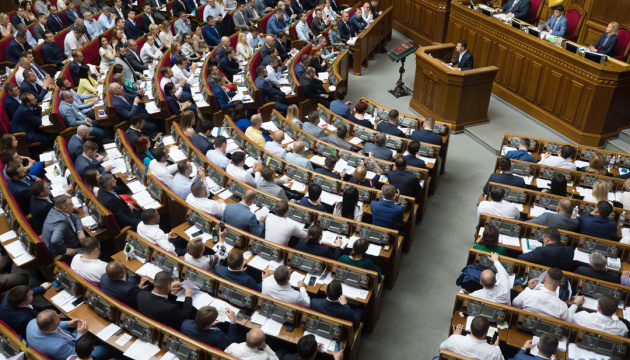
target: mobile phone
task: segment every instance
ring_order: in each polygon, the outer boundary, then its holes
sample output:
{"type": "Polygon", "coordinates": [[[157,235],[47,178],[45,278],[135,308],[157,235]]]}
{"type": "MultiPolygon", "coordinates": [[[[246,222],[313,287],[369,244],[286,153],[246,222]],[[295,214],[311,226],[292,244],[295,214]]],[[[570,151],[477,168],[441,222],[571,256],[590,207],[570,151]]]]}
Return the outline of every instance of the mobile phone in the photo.
{"type": "Polygon", "coordinates": [[[55,287],[59,287],[59,283],[56,281],[54,281],[50,284],[55,287]]]}
{"type": "Polygon", "coordinates": [[[497,340],[499,335],[498,331],[496,331],[493,336],[490,344],[493,345],[496,341],[497,340]]]}
{"type": "Polygon", "coordinates": [[[194,233],[191,235],[191,238],[193,238],[203,235],[203,231],[199,231],[194,233]]]}
{"type": "Polygon", "coordinates": [[[286,331],[288,332],[292,332],[294,330],[295,326],[290,324],[286,326],[286,331]]]}
{"type": "Polygon", "coordinates": [[[244,313],[243,311],[239,311],[236,315],[236,320],[238,320],[239,321],[243,319],[244,313]]]}
{"type": "Polygon", "coordinates": [[[308,286],[314,286],[316,282],[316,278],[315,276],[311,276],[308,283],[308,286]]]}
{"type": "Polygon", "coordinates": [[[222,233],[225,229],[225,225],[223,221],[221,221],[220,224],[220,230],[222,233]]]}
{"type": "Polygon", "coordinates": [[[117,336],[120,335],[124,332],[124,331],[123,327],[122,329],[121,327],[116,333],[113,334],[117,336]]]}
{"type": "Polygon", "coordinates": [[[342,349],[342,343],[339,341],[335,341],[335,345],[334,350],[335,353],[340,352],[342,349]]]}
{"type": "Polygon", "coordinates": [[[72,302],[72,305],[77,306],[81,304],[82,302],[83,304],[83,296],[80,296],[80,297],[76,299],[76,300],[72,302]]]}

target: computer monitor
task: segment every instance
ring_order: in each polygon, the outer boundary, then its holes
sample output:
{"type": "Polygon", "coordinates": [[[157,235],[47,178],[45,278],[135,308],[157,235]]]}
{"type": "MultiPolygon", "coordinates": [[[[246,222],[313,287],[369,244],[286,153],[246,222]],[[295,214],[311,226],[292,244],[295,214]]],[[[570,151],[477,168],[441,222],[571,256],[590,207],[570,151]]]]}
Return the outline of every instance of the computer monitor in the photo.
{"type": "Polygon", "coordinates": [[[568,51],[573,53],[577,55],[579,53],[579,49],[580,47],[578,45],[568,41],[566,41],[565,44],[565,49],[568,51]]]}
{"type": "Polygon", "coordinates": [[[594,52],[586,51],[584,54],[584,58],[595,62],[600,64],[600,65],[604,63],[607,59],[607,55],[594,52]]]}
{"type": "Polygon", "coordinates": [[[528,31],[529,34],[534,36],[540,38],[540,30],[538,28],[532,27],[530,27],[529,26],[528,31]]]}

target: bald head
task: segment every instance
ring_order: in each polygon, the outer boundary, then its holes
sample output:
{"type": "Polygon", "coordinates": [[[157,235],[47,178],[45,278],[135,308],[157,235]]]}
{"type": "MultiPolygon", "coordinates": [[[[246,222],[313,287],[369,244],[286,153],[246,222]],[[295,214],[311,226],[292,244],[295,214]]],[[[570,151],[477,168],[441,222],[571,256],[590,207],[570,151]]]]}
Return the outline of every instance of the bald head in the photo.
{"type": "Polygon", "coordinates": [[[248,206],[254,203],[256,197],[256,193],[253,190],[249,189],[247,190],[246,190],[242,197],[242,202],[246,203],[248,206]]]}
{"type": "Polygon", "coordinates": [[[246,344],[249,348],[253,349],[257,349],[259,348],[264,344],[265,340],[265,335],[263,331],[258,328],[257,329],[253,329],[248,332],[246,336],[246,344]]]}
{"type": "Polygon", "coordinates": [[[480,283],[483,287],[485,289],[489,289],[487,290],[493,289],[496,283],[496,277],[492,270],[487,269],[482,272],[480,278],[480,283]]]}
{"type": "Polygon", "coordinates": [[[572,215],[572,208],[571,201],[568,199],[561,199],[558,204],[557,208],[557,212],[560,213],[570,216],[572,215]]]}
{"type": "Polygon", "coordinates": [[[252,116],[250,120],[251,123],[254,128],[258,129],[261,127],[262,123],[262,119],[260,114],[256,114],[252,116]]]}
{"type": "Polygon", "coordinates": [[[37,316],[36,321],[38,326],[41,331],[51,331],[56,329],[59,325],[58,321],[58,316],[56,312],[52,309],[48,309],[40,312],[37,316]]]}
{"type": "Polygon", "coordinates": [[[89,127],[86,125],[80,125],[77,130],[77,136],[78,136],[83,139],[84,139],[89,135],[90,131],[89,127]]]}
{"type": "Polygon", "coordinates": [[[106,266],[106,273],[108,277],[112,280],[121,280],[124,278],[126,266],[122,262],[117,260],[114,260],[109,262],[106,266]]]}
{"type": "Polygon", "coordinates": [[[272,46],[274,42],[274,37],[270,35],[268,35],[265,37],[265,41],[267,45],[272,46]]]}
{"type": "Polygon", "coordinates": [[[293,145],[294,152],[297,154],[303,154],[304,152],[305,146],[304,142],[300,141],[296,141],[293,145]]]}
{"type": "Polygon", "coordinates": [[[284,139],[284,132],[281,130],[276,130],[273,135],[273,138],[274,142],[278,143],[282,143],[282,142],[284,139]]]}

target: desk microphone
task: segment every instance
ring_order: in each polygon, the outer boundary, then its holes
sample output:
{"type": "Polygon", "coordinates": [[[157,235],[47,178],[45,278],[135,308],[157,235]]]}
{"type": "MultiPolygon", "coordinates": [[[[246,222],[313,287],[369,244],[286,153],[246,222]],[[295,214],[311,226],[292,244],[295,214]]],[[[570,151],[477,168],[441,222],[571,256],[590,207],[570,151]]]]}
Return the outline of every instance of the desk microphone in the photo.
{"type": "Polygon", "coordinates": [[[453,54],[452,51],[450,52],[443,58],[442,59],[441,61],[443,62],[447,62],[446,60],[451,58],[453,54]]]}

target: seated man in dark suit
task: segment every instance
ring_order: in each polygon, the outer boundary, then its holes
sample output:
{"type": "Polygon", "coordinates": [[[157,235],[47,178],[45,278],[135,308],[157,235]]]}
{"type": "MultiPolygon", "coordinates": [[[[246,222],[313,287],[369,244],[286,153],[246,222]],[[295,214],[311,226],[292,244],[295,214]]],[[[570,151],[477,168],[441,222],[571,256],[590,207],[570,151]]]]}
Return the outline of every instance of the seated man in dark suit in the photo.
{"type": "Polygon", "coordinates": [[[390,170],[387,174],[390,184],[395,186],[399,193],[406,196],[418,197],[422,189],[416,176],[406,171],[407,163],[406,157],[398,156],[395,160],[395,170],[390,170]]]}
{"type": "Polygon", "coordinates": [[[400,137],[406,137],[410,133],[411,129],[407,129],[407,134],[406,134],[398,128],[399,112],[394,109],[389,112],[387,121],[379,121],[378,117],[374,121],[378,121],[377,130],[384,133],[395,136],[400,137]]]}
{"type": "Polygon", "coordinates": [[[0,319],[22,337],[26,337],[26,329],[28,322],[37,317],[39,312],[47,308],[31,304],[34,296],[40,295],[50,288],[51,283],[45,282],[39,286],[31,289],[26,285],[20,285],[15,287],[8,291],[0,305],[0,319]]]}
{"type": "Polygon", "coordinates": [[[345,177],[345,173],[343,171],[339,172],[335,171],[334,169],[338,160],[337,156],[329,155],[325,159],[325,167],[320,167],[315,170],[315,172],[321,174],[338,179],[342,179],[345,177]]]}
{"type": "Polygon", "coordinates": [[[106,273],[101,276],[101,280],[100,287],[103,292],[115,299],[137,310],[137,296],[140,291],[150,288],[149,277],[142,277],[138,285],[126,279],[126,266],[123,262],[116,260],[112,260],[106,267],[106,273]]]}
{"type": "Polygon", "coordinates": [[[183,321],[181,328],[181,332],[185,335],[193,339],[204,343],[221,350],[225,350],[230,345],[239,341],[238,330],[238,326],[236,322],[236,314],[229,309],[226,309],[226,315],[230,322],[227,332],[227,334],[217,327],[215,323],[218,316],[217,308],[210,306],[204,306],[198,310],[194,320],[190,319],[183,321]]]}
{"type": "Polygon", "coordinates": [[[355,36],[356,35],[352,30],[350,27],[349,20],[349,15],[347,12],[343,12],[342,15],[341,19],[338,23],[337,25],[337,29],[339,33],[340,38],[345,41],[346,41],[355,36]]]}
{"type": "Polygon", "coordinates": [[[537,344],[533,344],[531,340],[527,340],[522,347],[518,353],[514,356],[513,360],[533,360],[550,359],[555,358],[555,355],[558,348],[559,341],[557,337],[549,333],[546,333],[541,335],[539,340],[537,344]],[[529,355],[527,353],[536,346],[538,354],[537,356],[529,355]]]}
{"type": "Polygon", "coordinates": [[[24,167],[21,163],[11,163],[6,167],[7,183],[8,181],[7,187],[15,199],[18,205],[24,214],[30,214],[30,205],[31,195],[29,190],[31,185],[35,180],[35,178],[28,174],[24,167]]]}
{"type": "Polygon", "coordinates": [[[295,73],[297,78],[300,79],[305,72],[307,67],[310,62],[310,56],[307,54],[305,54],[300,58],[300,62],[296,65],[295,69],[295,73]]]}
{"type": "Polygon", "coordinates": [[[464,40],[460,40],[456,46],[456,56],[454,60],[449,65],[453,66],[457,65],[460,71],[471,70],[474,68],[474,60],[472,55],[467,49],[467,42],[464,40]]]}
{"type": "Polygon", "coordinates": [[[408,154],[404,156],[407,161],[408,166],[420,168],[427,168],[425,162],[419,157],[418,152],[420,148],[420,143],[416,139],[408,143],[407,150],[408,154]]]}
{"type": "Polygon", "coordinates": [[[123,92],[123,87],[117,83],[111,83],[109,86],[110,93],[112,94],[112,104],[121,121],[129,121],[136,114],[141,114],[146,122],[144,123],[143,128],[147,133],[153,133],[158,127],[153,123],[151,118],[147,112],[144,104],[139,101],[144,95],[143,89],[139,90],[138,96],[136,96],[123,92]]]}
{"type": "Polygon", "coordinates": [[[185,290],[185,299],[181,307],[177,303],[175,294],[181,290],[181,282],[172,282],[172,274],[166,271],[161,271],[156,274],[154,278],[154,289],[152,292],[144,291],[138,293],[137,297],[138,311],[143,314],[156,321],[171,327],[174,329],[179,330],[183,322],[188,319],[194,318],[195,312],[192,302],[193,290],[189,288],[185,290]]]}
{"type": "Polygon", "coordinates": [[[268,75],[268,71],[265,66],[259,66],[256,68],[257,76],[254,82],[259,91],[260,91],[263,103],[267,103],[272,102],[276,103],[275,109],[285,114],[289,106],[286,102],[286,94],[282,91],[278,89],[274,86],[268,81],[266,79],[268,75]]]}
{"type": "Polygon", "coordinates": [[[125,23],[124,28],[124,32],[127,38],[130,39],[136,40],[141,37],[144,33],[135,20],[135,10],[130,9],[127,14],[128,17],[125,23]]]}
{"type": "Polygon", "coordinates": [[[446,150],[443,143],[442,136],[438,134],[433,132],[435,125],[435,121],[432,117],[428,117],[423,120],[422,125],[422,130],[416,130],[411,134],[410,139],[419,141],[419,142],[432,144],[440,146],[440,157],[444,156],[446,150]]]}
{"type": "Polygon", "coordinates": [[[531,143],[529,139],[522,137],[519,141],[518,150],[509,151],[504,155],[511,159],[530,162],[532,163],[536,163],[536,159],[528,152],[531,143]]]}
{"type": "Polygon", "coordinates": [[[506,185],[524,188],[526,188],[525,181],[521,177],[511,174],[511,163],[510,159],[506,157],[501,157],[498,162],[498,166],[502,173],[494,173],[490,176],[483,189],[480,201],[483,200],[483,196],[487,194],[489,182],[493,182],[506,185]]]}
{"type": "MultiPolygon", "coordinates": [[[[51,194],[51,188],[48,184],[41,180],[37,180],[31,184],[29,189],[31,196],[30,207],[32,218],[33,231],[38,235],[42,235],[43,224],[49,212],[53,207],[53,198],[51,194]]],[[[73,190],[70,185],[68,189],[73,190]]]]}
{"type": "Polygon", "coordinates": [[[47,21],[47,25],[53,34],[55,34],[62,30],[68,26],[65,18],[59,14],[57,6],[50,4],[52,5],[48,5],[48,9],[50,14],[47,21]]]}
{"type": "Polygon", "coordinates": [[[218,67],[221,72],[225,75],[230,82],[233,81],[233,76],[242,72],[243,71],[240,67],[238,60],[236,58],[236,54],[235,49],[231,47],[226,47],[226,55],[219,61],[219,65],[218,67]]]}
{"type": "Polygon", "coordinates": [[[191,136],[191,141],[196,148],[204,154],[211,150],[215,148],[213,144],[210,139],[212,130],[214,126],[212,122],[207,120],[202,122],[199,128],[199,131],[195,133],[191,136]]]}
{"type": "Polygon", "coordinates": [[[381,159],[387,161],[392,161],[393,157],[392,150],[386,147],[385,146],[387,140],[387,136],[383,133],[378,132],[373,138],[373,143],[366,142],[362,151],[366,155],[373,153],[375,158],[381,159]]]}
{"type": "Polygon", "coordinates": [[[99,180],[100,189],[97,196],[98,201],[113,214],[120,228],[131,226],[134,230],[140,222],[140,212],[132,205],[128,204],[117,195],[114,191],[117,183],[116,179],[113,175],[106,173],[101,176],[99,180]]]}
{"type": "Polygon", "coordinates": [[[91,169],[96,169],[102,174],[111,172],[112,167],[110,164],[105,167],[102,166],[103,160],[98,153],[99,148],[97,144],[92,141],[86,140],[83,146],[83,151],[82,155],[78,156],[75,163],[75,168],[79,176],[83,178],[86,172],[91,169]]]}
{"type": "Polygon", "coordinates": [[[363,19],[362,12],[362,7],[358,7],[353,15],[350,19],[349,21],[351,30],[356,34],[367,27],[367,22],[363,19]]]}
{"type": "Polygon", "coordinates": [[[574,272],[577,274],[590,277],[596,279],[613,283],[619,284],[621,280],[620,273],[610,272],[606,270],[607,262],[607,258],[601,253],[594,252],[589,255],[589,266],[581,266],[577,268],[574,272]]]}
{"type": "Polygon", "coordinates": [[[37,101],[41,103],[44,99],[47,93],[54,88],[53,78],[47,78],[43,80],[43,86],[38,84],[38,80],[36,75],[34,71],[30,70],[24,70],[23,74],[24,76],[24,80],[20,86],[20,93],[31,93],[36,97],[37,101]]]}
{"type": "Polygon", "coordinates": [[[76,162],[77,157],[83,153],[83,147],[85,139],[89,136],[90,130],[86,125],[82,125],[77,128],[77,133],[71,137],[72,138],[68,141],[67,148],[68,152],[73,163],[76,162]]]}
{"type": "MultiPolygon", "coordinates": [[[[261,292],[262,288],[261,283],[259,283],[250,275],[244,271],[245,265],[243,254],[241,251],[235,250],[229,253],[226,260],[227,266],[219,265],[215,270],[215,274],[220,277],[235,283],[249,288],[256,291],[261,292]]],[[[262,278],[264,279],[273,274],[273,270],[269,270],[263,273],[262,278]]]]}
{"type": "Polygon", "coordinates": [[[506,13],[508,16],[522,20],[526,19],[528,15],[532,5],[530,0],[509,0],[503,7],[497,10],[498,13],[506,13]]]}
{"type": "Polygon", "coordinates": [[[5,110],[8,116],[9,120],[13,119],[14,115],[17,111],[21,103],[20,98],[20,91],[17,85],[12,83],[6,83],[4,86],[6,94],[3,104],[5,110]]]}
{"type": "Polygon", "coordinates": [[[398,196],[397,191],[394,185],[389,184],[382,187],[382,197],[380,201],[372,201],[370,205],[373,216],[373,224],[375,225],[393,229],[398,229],[398,223],[403,220],[404,208],[396,203],[398,196]]]}
{"type": "Polygon", "coordinates": [[[363,311],[359,308],[354,309],[349,306],[346,299],[342,294],[342,284],[339,280],[335,279],[328,284],[326,291],[327,297],[325,298],[315,298],[311,299],[310,309],[337,318],[349,321],[351,321],[355,327],[359,326],[363,317],[363,311]]]}
{"type": "MultiPolygon", "coordinates": [[[[329,96],[323,88],[322,86],[323,82],[320,80],[315,78],[316,72],[314,68],[308,67],[303,75],[299,79],[304,95],[305,99],[315,99],[321,104],[328,108],[330,107],[330,102],[328,99],[329,96]]],[[[329,80],[325,80],[326,84],[329,80]]]]}
{"type": "Polygon", "coordinates": [[[57,66],[57,70],[61,70],[68,60],[64,53],[57,42],[55,42],[53,34],[50,32],[44,32],[44,39],[45,41],[42,46],[41,51],[44,58],[46,64],[53,64],[57,66]]]}
{"type": "Polygon", "coordinates": [[[540,246],[529,252],[519,255],[518,259],[529,262],[535,263],[541,265],[550,267],[552,266],[560,268],[562,270],[571,270],[573,261],[574,253],[572,248],[564,245],[561,241],[560,233],[556,228],[548,227],[543,230],[543,242],[544,246],[540,246]]]}
{"type": "Polygon", "coordinates": [[[611,239],[615,237],[621,237],[621,228],[618,229],[616,222],[607,217],[612,213],[613,209],[612,205],[606,201],[600,201],[592,212],[587,214],[584,214],[578,218],[580,224],[579,229],[579,233],[606,239],[611,239]]]}
{"type": "Polygon", "coordinates": [[[214,77],[215,83],[211,86],[211,90],[215,97],[217,101],[219,108],[222,110],[235,107],[235,102],[230,99],[237,93],[234,91],[226,91],[224,87],[228,84],[228,80],[223,74],[218,74],[214,77]]]}
{"type": "Polygon", "coordinates": [[[77,215],[73,213],[74,207],[70,196],[66,195],[58,195],[53,200],[54,207],[50,210],[44,222],[42,230],[42,240],[50,251],[53,257],[60,255],[74,256],[78,253],[82,253],[81,242],[86,238],[81,220],[77,215]]]}
{"type": "Polygon", "coordinates": [[[22,55],[23,52],[32,49],[32,47],[27,41],[26,31],[19,31],[10,41],[5,53],[5,61],[10,61],[13,65],[17,65],[19,59],[22,55]]]}

